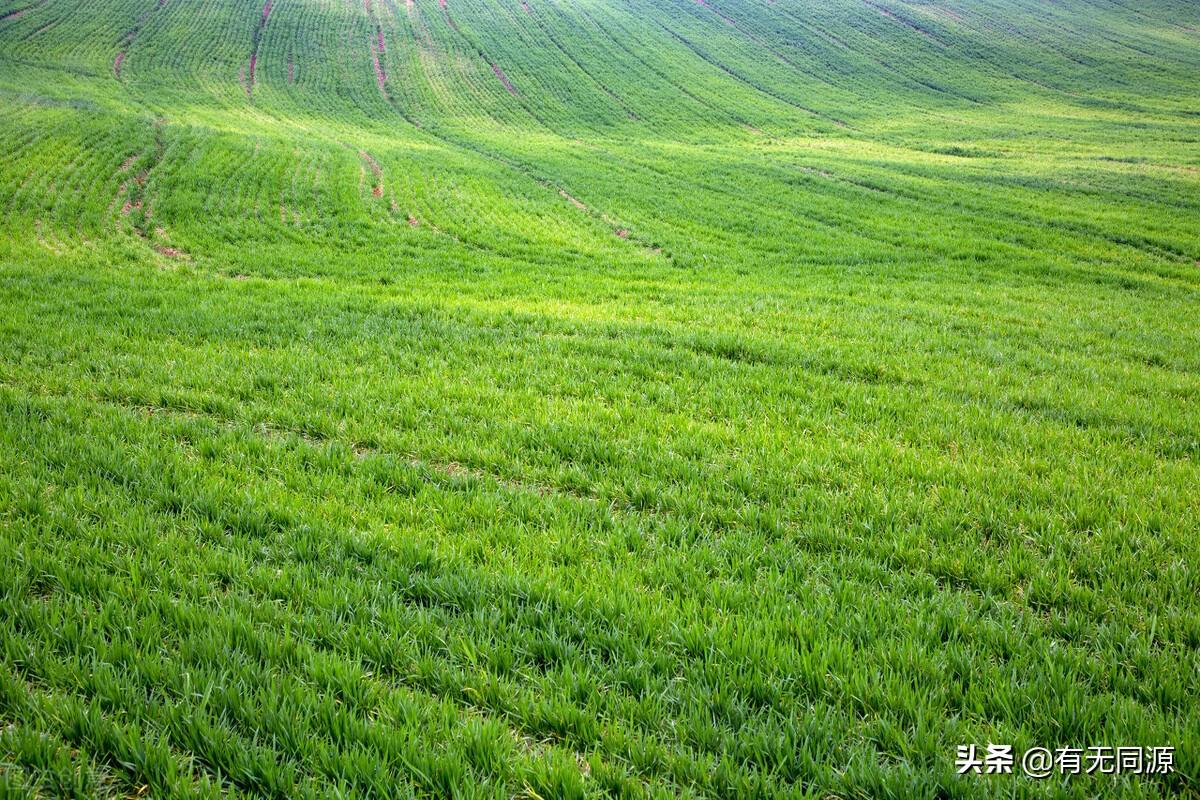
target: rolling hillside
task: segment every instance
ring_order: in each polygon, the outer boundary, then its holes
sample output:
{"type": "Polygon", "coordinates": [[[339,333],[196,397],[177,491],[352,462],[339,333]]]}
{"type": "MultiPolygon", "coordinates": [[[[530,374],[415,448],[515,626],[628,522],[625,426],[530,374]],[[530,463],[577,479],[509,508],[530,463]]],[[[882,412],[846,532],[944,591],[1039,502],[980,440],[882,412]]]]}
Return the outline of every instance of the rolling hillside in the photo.
{"type": "Polygon", "coordinates": [[[1177,0],[0,0],[0,736],[0,796],[155,797],[1161,797],[1200,794],[1200,6],[1177,0]],[[1158,775],[956,775],[957,746],[1175,746],[1175,772],[1158,775]]]}

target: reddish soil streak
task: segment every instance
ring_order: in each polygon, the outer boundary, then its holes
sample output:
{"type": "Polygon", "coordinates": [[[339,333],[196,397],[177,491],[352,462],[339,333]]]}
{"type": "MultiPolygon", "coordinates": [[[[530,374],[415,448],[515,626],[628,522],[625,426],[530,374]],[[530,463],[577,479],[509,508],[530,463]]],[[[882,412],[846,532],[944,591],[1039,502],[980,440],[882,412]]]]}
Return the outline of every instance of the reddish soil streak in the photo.
{"type": "Polygon", "coordinates": [[[113,68],[114,76],[119,78],[121,67],[126,55],[124,51],[120,51],[116,56],[113,63],[113,68]]]}
{"type": "Polygon", "coordinates": [[[386,73],[379,59],[380,51],[372,44],[372,52],[373,66],[377,81],[378,88],[384,92],[387,77],[386,73]]]}
{"type": "Polygon", "coordinates": [[[295,83],[295,64],[289,59],[288,68],[288,79],[289,83],[295,83]]]}
{"type": "Polygon", "coordinates": [[[380,28],[377,32],[377,46],[379,54],[385,54],[385,41],[384,36],[380,28]]]}
{"type": "Polygon", "coordinates": [[[525,0],[522,0],[521,5],[526,14],[531,12],[530,8],[528,4],[525,0]]]}
{"type": "Polygon", "coordinates": [[[256,81],[256,71],[257,55],[261,34],[266,25],[269,18],[274,0],[265,0],[260,21],[253,35],[253,41],[248,68],[248,74],[245,80],[245,86],[248,96],[252,97],[253,91],[256,81]]]}
{"type": "Polygon", "coordinates": [[[626,239],[629,237],[630,233],[627,229],[617,228],[614,232],[619,238],[626,239]]]}
{"type": "Polygon", "coordinates": [[[509,93],[515,96],[519,95],[498,65],[492,64],[491,66],[493,71],[509,93]]]}
{"type": "Polygon", "coordinates": [[[735,25],[733,20],[714,8],[705,0],[694,0],[697,4],[705,8],[714,12],[722,21],[731,26],[735,25]]]}
{"type": "Polygon", "coordinates": [[[362,161],[366,163],[370,168],[374,178],[371,193],[376,197],[381,197],[383,194],[383,172],[382,168],[376,160],[368,153],[364,150],[359,150],[359,154],[362,161]]]}
{"type": "Polygon", "coordinates": [[[380,177],[382,174],[382,168],[374,158],[369,154],[366,151],[360,150],[359,153],[362,158],[369,166],[376,177],[380,177]]]}
{"type": "Polygon", "coordinates": [[[407,217],[407,221],[409,225],[415,227],[420,225],[419,221],[410,213],[407,217]]]}
{"type": "Polygon", "coordinates": [[[39,2],[31,6],[13,11],[3,16],[0,16],[0,22],[12,20],[21,18],[30,11],[42,3],[39,2]]]}

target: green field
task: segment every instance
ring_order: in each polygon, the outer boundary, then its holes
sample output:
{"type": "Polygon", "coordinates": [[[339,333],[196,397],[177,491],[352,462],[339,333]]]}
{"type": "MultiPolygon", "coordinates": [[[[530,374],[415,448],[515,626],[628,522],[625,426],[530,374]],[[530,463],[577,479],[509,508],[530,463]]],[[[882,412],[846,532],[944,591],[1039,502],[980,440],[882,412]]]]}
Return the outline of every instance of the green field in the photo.
{"type": "Polygon", "coordinates": [[[1188,0],[249,0],[0,0],[0,797],[994,797],[1200,797],[1200,5],[1188,0]],[[957,775],[957,746],[1175,746],[1175,772],[1155,775],[957,775]]]}

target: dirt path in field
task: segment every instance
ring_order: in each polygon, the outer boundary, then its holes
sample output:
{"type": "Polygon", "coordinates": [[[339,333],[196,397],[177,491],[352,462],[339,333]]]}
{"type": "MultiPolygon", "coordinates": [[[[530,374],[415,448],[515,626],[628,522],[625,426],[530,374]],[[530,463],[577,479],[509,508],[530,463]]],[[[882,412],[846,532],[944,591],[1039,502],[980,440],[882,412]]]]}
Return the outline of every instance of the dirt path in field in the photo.
{"type": "Polygon", "coordinates": [[[584,211],[588,210],[588,206],[561,188],[557,191],[562,197],[566,199],[577,208],[584,211]]]}

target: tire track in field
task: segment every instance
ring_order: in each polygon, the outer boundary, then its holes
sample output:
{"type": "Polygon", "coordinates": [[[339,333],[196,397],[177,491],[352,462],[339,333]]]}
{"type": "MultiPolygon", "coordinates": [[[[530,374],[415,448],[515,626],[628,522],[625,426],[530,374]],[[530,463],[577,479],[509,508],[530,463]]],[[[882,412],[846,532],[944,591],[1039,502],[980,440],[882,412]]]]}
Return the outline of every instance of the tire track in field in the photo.
{"type": "MultiPolygon", "coordinates": [[[[656,255],[662,255],[662,248],[655,243],[634,235],[630,229],[621,225],[605,212],[589,207],[568,193],[560,182],[521,161],[505,155],[463,137],[452,134],[436,125],[424,126],[401,108],[394,100],[384,80],[379,88],[385,100],[406,122],[447,146],[468,151],[512,169],[546,190],[555,192],[570,200],[571,204],[588,215],[603,222],[617,238],[632,242],[656,255]]],[[[459,29],[457,25],[451,24],[452,28],[471,46],[486,59],[482,50],[475,46],[459,29]]],[[[439,6],[448,14],[446,0],[439,0],[439,6]]],[[[471,245],[457,237],[451,237],[460,244],[471,245]]],[[[410,224],[417,220],[409,214],[410,224]]],[[[687,93],[699,102],[703,101],[687,93]]],[[[635,55],[630,52],[631,56],[640,61],[635,55]]],[[[435,228],[435,232],[445,233],[435,228]]],[[[453,21],[447,16],[448,23],[453,21]]]]}
{"type": "MultiPolygon", "coordinates": [[[[398,115],[413,127],[449,147],[469,151],[514,170],[544,189],[568,196],[558,181],[540,174],[528,165],[518,160],[501,154],[466,138],[454,135],[437,126],[425,126],[402,108],[392,95],[388,87],[386,74],[379,64],[378,54],[385,44],[382,40],[382,32],[377,28],[371,43],[377,85],[384,100],[398,115]]],[[[661,247],[633,235],[629,229],[618,224],[606,213],[589,208],[574,199],[573,205],[605,223],[619,239],[628,240],[645,248],[656,254],[662,254],[661,247]]],[[[458,27],[449,16],[446,0],[439,0],[439,5],[446,16],[447,23],[486,61],[486,56],[458,27]]],[[[376,179],[373,183],[372,194],[377,197],[382,197],[382,171],[376,172],[378,165],[376,161],[371,170],[376,179]]],[[[454,241],[468,246],[472,244],[430,225],[433,232],[450,236],[454,241]]],[[[420,225],[420,221],[409,212],[404,215],[411,226],[420,225]]],[[[393,200],[393,213],[401,211],[393,200]]],[[[362,168],[360,180],[364,179],[366,170],[362,168]]],[[[540,117],[532,115],[541,123],[540,117]]],[[[555,131],[542,123],[548,130],[555,131]]]]}
{"type": "Polygon", "coordinates": [[[0,17],[0,23],[19,19],[42,6],[48,0],[38,0],[28,5],[9,12],[0,17]]]}
{"type": "Polygon", "coordinates": [[[125,220],[134,235],[148,244],[158,255],[173,259],[190,260],[191,256],[184,251],[170,244],[167,230],[160,225],[152,227],[155,199],[148,186],[155,170],[160,166],[166,151],[166,145],[162,135],[164,120],[159,119],[154,122],[154,138],[149,151],[141,156],[130,156],[120,167],[118,175],[129,171],[135,163],[146,157],[150,161],[132,178],[120,184],[117,196],[109,206],[109,214],[121,202],[117,218],[118,227],[125,220]]]}
{"type": "Polygon", "coordinates": [[[257,60],[263,32],[268,22],[274,3],[278,0],[265,0],[260,17],[252,34],[251,50],[248,65],[244,74],[244,84],[248,99],[253,100],[253,92],[256,81],[257,60]]]}
{"type": "Polygon", "coordinates": [[[718,60],[708,55],[686,38],[672,30],[656,20],[655,24],[662,30],[681,44],[703,61],[716,68],[726,75],[766,96],[793,108],[834,124],[843,128],[852,127],[843,120],[831,116],[810,107],[799,104],[786,98],[758,83],[747,78],[718,60]]]}
{"type": "Polygon", "coordinates": [[[555,131],[525,100],[511,82],[497,60],[493,59],[478,43],[460,29],[450,13],[447,0],[437,0],[444,19],[448,25],[462,40],[470,49],[474,50],[480,59],[489,66],[491,71],[509,95],[517,98],[520,106],[544,128],[551,131],[555,131]]]}
{"type": "MultiPolygon", "coordinates": [[[[1097,105],[1144,114],[1155,112],[1131,103],[1085,95],[1052,85],[1037,77],[1031,77],[1018,70],[1022,66],[1025,70],[1037,65],[1010,63],[1002,50],[990,50],[973,52],[973,65],[982,72],[986,72],[1004,81],[1020,81],[1058,95],[1080,101],[1084,105],[1097,105]]],[[[997,30],[988,19],[977,12],[968,17],[944,8],[907,3],[912,12],[937,18],[943,25],[948,19],[963,30],[991,39],[996,38],[989,31],[997,30]],[[980,21],[979,26],[971,22],[976,19],[980,21]]],[[[892,68],[877,59],[871,58],[874,62],[887,69],[892,68]]],[[[1037,41],[1040,46],[1050,46],[1037,41]]],[[[1012,33],[1016,30],[1002,29],[1012,33]]]]}
{"type": "Polygon", "coordinates": [[[112,68],[113,76],[120,81],[122,68],[128,57],[128,51],[152,14],[166,5],[167,0],[155,0],[155,4],[146,10],[139,16],[134,25],[124,33],[122,37],[121,48],[114,58],[112,68]]]}
{"type": "Polygon", "coordinates": [[[638,116],[626,102],[600,80],[566,49],[562,45],[541,18],[541,13],[533,13],[527,2],[522,1],[522,6],[525,13],[531,16],[538,28],[563,56],[567,59],[609,97],[616,102],[629,119],[637,120],[638,116]]]}
{"type": "MultiPolygon", "coordinates": [[[[748,39],[758,47],[767,52],[775,59],[808,78],[836,89],[840,88],[826,77],[807,69],[786,56],[779,50],[761,37],[715,7],[707,0],[692,0],[695,4],[713,13],[723,22],[748,39]]],[[[736,74],[729,68],[699,51],[688,39],[666,27],[663,23],[655,20],[659,27],[683,43],[700,57],[727,72],[732,76],[756,89],[773,97],[777,100],[798,109],[823,118],[841,127],[850,127],[845,121],[789,100],[742,76],[736,74]]]]}
{"type": "MultiPolygon", "coordinates": [[[[483,62],[489,66],[493,74],[509,95],[515,97],[520,106],[540,127],[557,136],[568,138],[569,134],[555,128],[536,109],[534,103],[525,96],[520,86],[512,82],[499,63],[491,58],[484,47],[480,45],[450,17],[447,0],[439,0],[439,4],[450,28],[458,35],[469,50],[474,51],[483,62]]],[[[624,108],[623,102],[580,66],[589,79],[601,86],[602,90],[624,108]]],[[[603,131],[590,122],[582,122],[583,127],[602,135],[603,131]]],[[[524,25],[517,18],[506,12],[509,20],[516,26],[524,25]]],[[[499,123],[504,124],[502,120],[489,112],[489,115],[499,123]]],[[[535,78],[531,78],[531,82],[538,86],[542,86],[535,78]]],[[[545,32],[539,21],[539,29],[545,32]]],[[[570,58],[570,54],[558,49],[570,58]]],[[[552,45],[559,46],[552,40],[552,45]]]]}
{"type": "Polygon", "coordinates": [[[728,120],[751,129],[757,133],[764,133],[747,120],[735,114],[735,109],[719,106],[690,91],[687,87],[677,82],[635,52],[632,48],[595,18],[582,5],[574,10],[583,18],[586,19],[605,36],[606,42],[625,53],[628,57],[639,64],[662,81],[664,85],[728,120]]]}
{"type": "MultiPolygon", "coordinates": [[[[938,94],[957,98],[975,104],[982,104],[977,98],[939,86],[909,73],[874,54],[871,46],[852,46],[834,32],[821,27],[810,20],[797,15],[784,6],[775,6],[776,11],[804,32],[821,38],[846,51],[873,64],[889,75],[894,77],[900,81],[938,94]]],[[[846,22],[850,30],[870,40],[873,46],[881,41],[873,28],[861,28],[847,19],[846,22]]],[[[930,111],[927,103],[918,102],[907,98],[901,100],[897,98],[896,103],[902,102],[906,107],[916,110],[923,114],[937,113],[930,111]]],[[[855,91],[852,86],[848,89],[830,81],[825,81],[828,85],[840,91],[855,91]]]]}
{"type": "Polygon", "coordinates": [[[862,0],[866,5],[874,9],[884,16],[901,24],[944,47],[947,44],[939,37],[913,20],[871,0],[862,0]]]}
{"type": "Polygon", "coordinates": [[[378,89],[382,92],[386,92],[385,87],[387,81],[387,77],[386,69],[381,59],[386,53],[386,47],[384,35],[381,26],[377,24],[375,31],[375,37],[371,43],[372,63],[378,89]]]}
{"type": "MultiPolygon", "coordinates": [[[[384,187],[383,170],[381,166],[367,151],[359,149],[358,154],[366,168],[369,168],[372,175],[371,188],[371,193],[374,197],[379,198],[383,197],[384,191],[384,187]]],[[[365,175],[365,168],[360,165],[360,184],[365,175]]]]}

